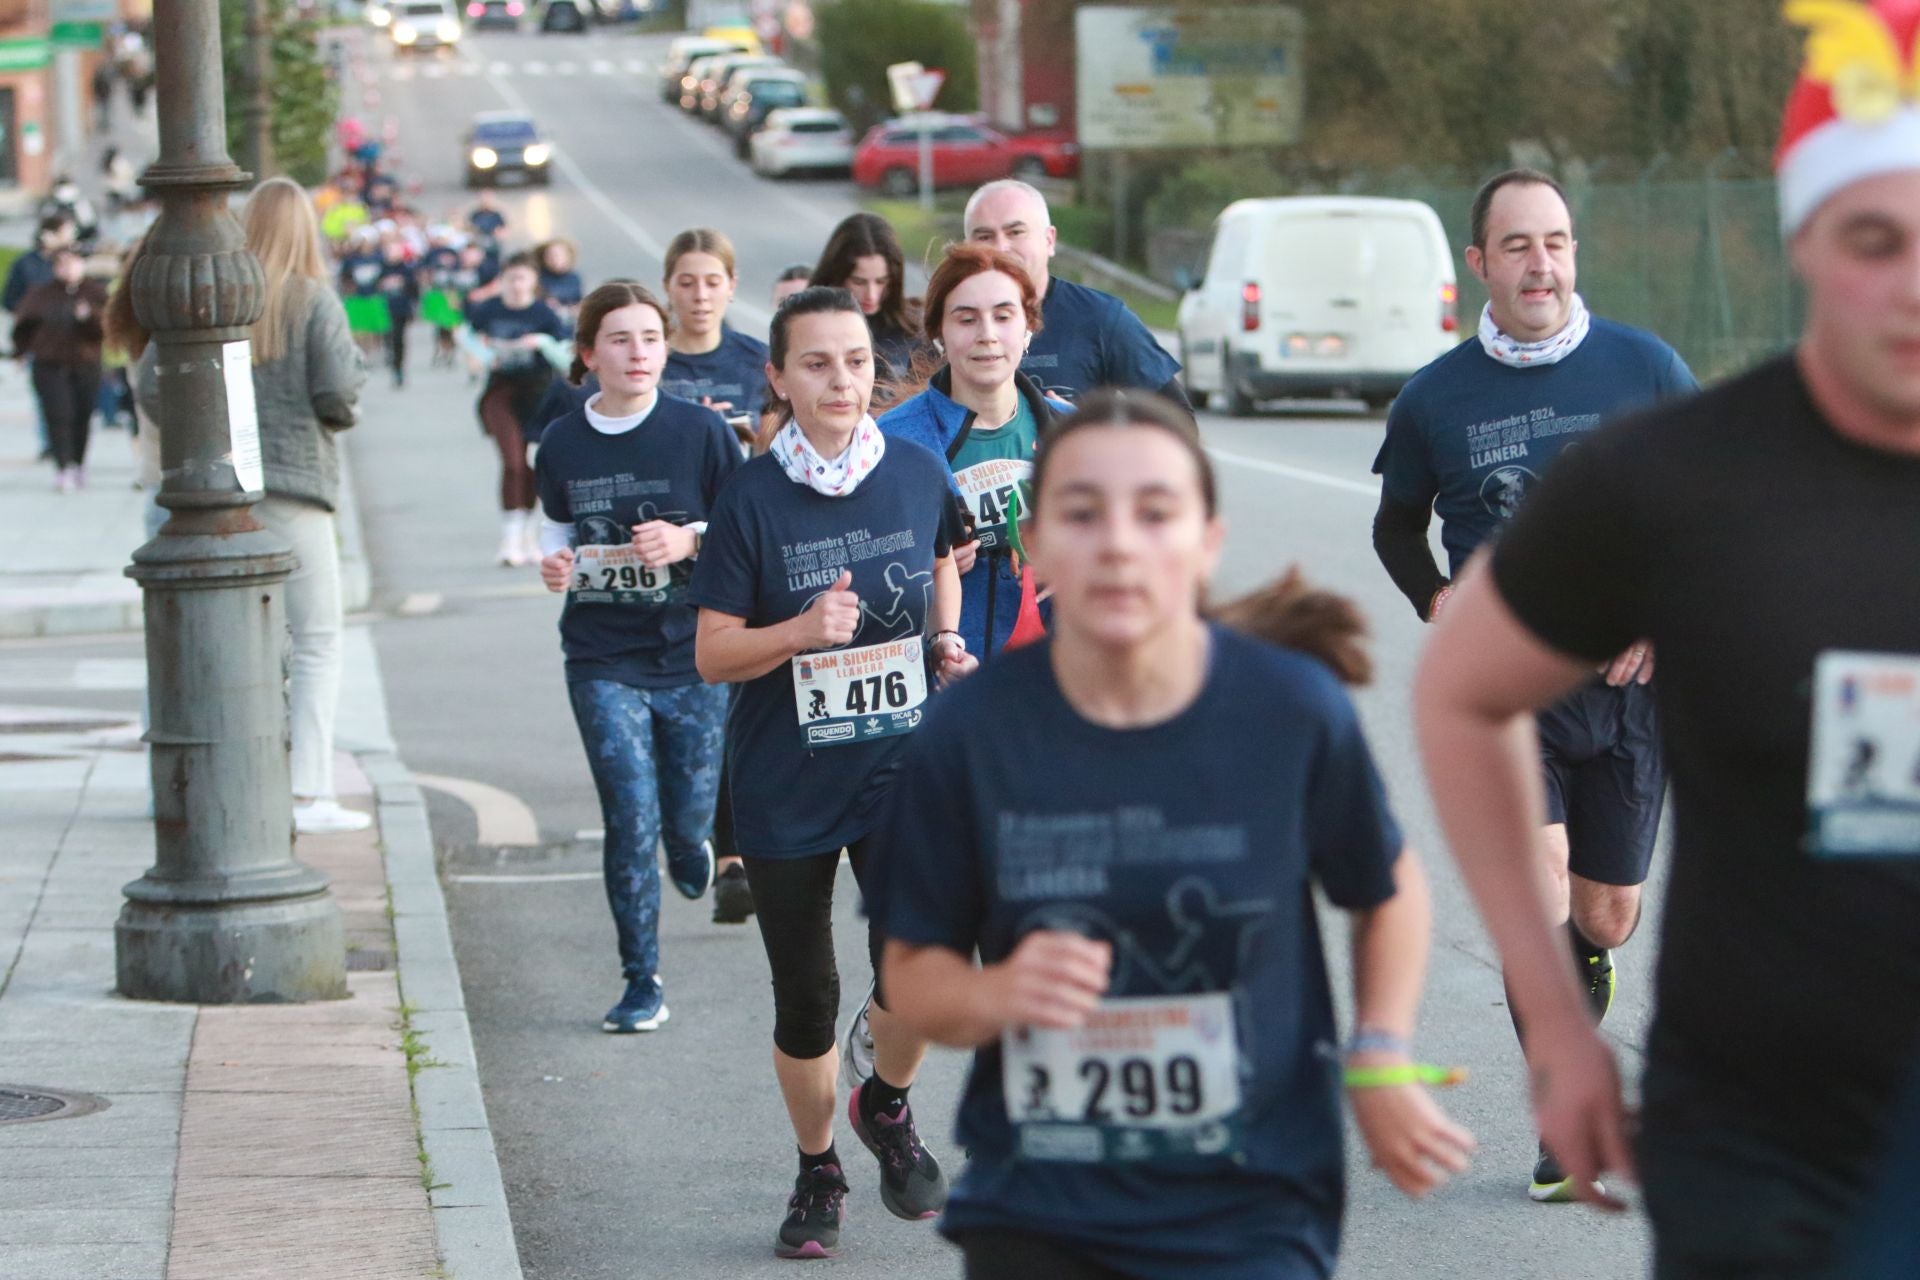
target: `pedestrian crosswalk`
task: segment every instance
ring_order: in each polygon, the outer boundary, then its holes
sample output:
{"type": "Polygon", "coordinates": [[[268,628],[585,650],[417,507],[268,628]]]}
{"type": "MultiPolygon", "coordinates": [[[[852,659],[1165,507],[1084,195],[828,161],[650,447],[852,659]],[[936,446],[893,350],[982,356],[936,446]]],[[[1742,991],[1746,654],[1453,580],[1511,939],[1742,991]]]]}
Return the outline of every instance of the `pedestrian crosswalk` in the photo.
{"type": "Polygon", "coordinates": [[[658,69],[644,59],[632,58],[617,61],[608,59],[547,61],[536,59],[514,62],[492,60],[481,62],[461,59],[420,63],[397,61],[369,68],[375,78],[396,82],[480,77],[575,78],[583,75],[598,76],[655,77],[658,69]]]}

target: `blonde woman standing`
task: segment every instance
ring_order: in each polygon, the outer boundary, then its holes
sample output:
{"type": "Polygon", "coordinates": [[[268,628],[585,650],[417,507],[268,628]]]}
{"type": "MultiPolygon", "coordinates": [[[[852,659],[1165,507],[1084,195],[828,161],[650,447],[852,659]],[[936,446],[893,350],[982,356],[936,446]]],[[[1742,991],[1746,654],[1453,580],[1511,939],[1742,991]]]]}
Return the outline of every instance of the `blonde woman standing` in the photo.
{"type": "MultiPolygon", "coordinates": [[[[342,807],[334,796],[333,736],[341,669],[342,608],[335,510],[338,502],[340,462],[335,433],[357,422],[356,399],[366,374],[323,254],[318,217],[305,190],[286,178],[264,181],[250,196],[242,216],[248,249],[260,260],[266,283],[266,304],[251,333],[254,388],[264,460],[266,497],[253,508],[260,521],[290,542],[298,562],[286,584],[286,611],[292,635],[290,674],[291,769],[296,830],[302,833],[349,831],[368,827],[370,815],[342,807]]],[[[141,405],[151,419],[159,408],[151,347],[138,372],[141,405]]]]}

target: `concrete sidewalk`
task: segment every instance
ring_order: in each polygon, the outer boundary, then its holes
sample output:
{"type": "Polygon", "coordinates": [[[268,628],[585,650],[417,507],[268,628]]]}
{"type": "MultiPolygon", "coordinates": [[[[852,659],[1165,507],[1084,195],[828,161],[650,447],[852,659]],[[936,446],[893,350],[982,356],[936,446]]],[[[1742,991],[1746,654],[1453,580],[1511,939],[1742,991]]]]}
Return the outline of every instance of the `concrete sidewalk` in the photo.
{"type": "MultiPolygon", "coordinates": [[[[154,862],[147,756],[138,736],[145,672],[133,637],[96,641],[29,639],[0,642],[0,1276],[10,1280],[225,1280],[299,1276],[519,1280],[520,1268],[480,1088],[423,799],[393,751],[374,648],[364,626],[348,627],[339,732],[342,801],[378,813],[373,832],[298,839],[296,855],[329,874],[347,926],[351,998],[306,1006],[193,1007],[128,1001],[115,995],[114,929],[123,887],[154,862]]],[[[53,636],[139,627],[139,595],[120,574],[142,535],[145,496],[133,490],[131,453],[124,432],[98,432],[85,491],[55,495],[50,468],[35,462],[35,424],[18,369],[0,371],[0,538],[16,552],[0,582],[0,637],[53,636]]],[[[358,518],[342,512],[343,544],[359,547],[358,518]]]]}

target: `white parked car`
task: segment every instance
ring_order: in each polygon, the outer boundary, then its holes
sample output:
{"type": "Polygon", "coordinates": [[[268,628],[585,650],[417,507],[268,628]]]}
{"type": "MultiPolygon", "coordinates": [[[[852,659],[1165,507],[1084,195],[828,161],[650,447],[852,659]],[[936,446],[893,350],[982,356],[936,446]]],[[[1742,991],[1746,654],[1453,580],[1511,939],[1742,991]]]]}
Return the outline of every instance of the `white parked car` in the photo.
{"type": "Polygon", "coordinates": [[[1218,217],[1203,279],[1190,287],[1179,306],[1178,327],[1185,386],[1197,406],[1218,395],[1229,413],[1247,415],[1258,400],[1288,397],[1352,397],[1378,407],[1389,403],[1412,374],[1458,342],[1457,287],[1452,255],[1441,221],[1430,207],[1418,201],[1360,197],[1293,197],[1236,201],[1218,217]]]}
{"type": "Polygon", "coordinates": [[[781,177],[799,171],[845,171],[851,168],[856,141],[844,117],[833,109],[798,107],[774,110],[767,115],[764,125],[750,137],[750,161],[753,171],[764,176],[781,177]]]}

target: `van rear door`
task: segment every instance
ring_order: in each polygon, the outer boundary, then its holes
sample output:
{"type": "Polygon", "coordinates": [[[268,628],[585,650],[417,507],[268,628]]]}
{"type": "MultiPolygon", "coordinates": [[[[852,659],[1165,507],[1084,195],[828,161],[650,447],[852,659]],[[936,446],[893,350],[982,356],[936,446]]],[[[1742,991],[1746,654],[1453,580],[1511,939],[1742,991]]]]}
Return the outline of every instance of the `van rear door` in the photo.
{"type": "Polygon", "coordinates": [[[1259,272],[1267,332],[1261,345],[1263,362],[1281,368],[1411,371],[1433,357],[1430,339],[1423,355],[1412,356],[1416,338],[1431,339],[1425,329],[1437,326],[1438,270],[1428,229],[1415,217],[1369,211],[1332,209],[1299,212],[1276,220],[1262,239],[1259,272]]]}

